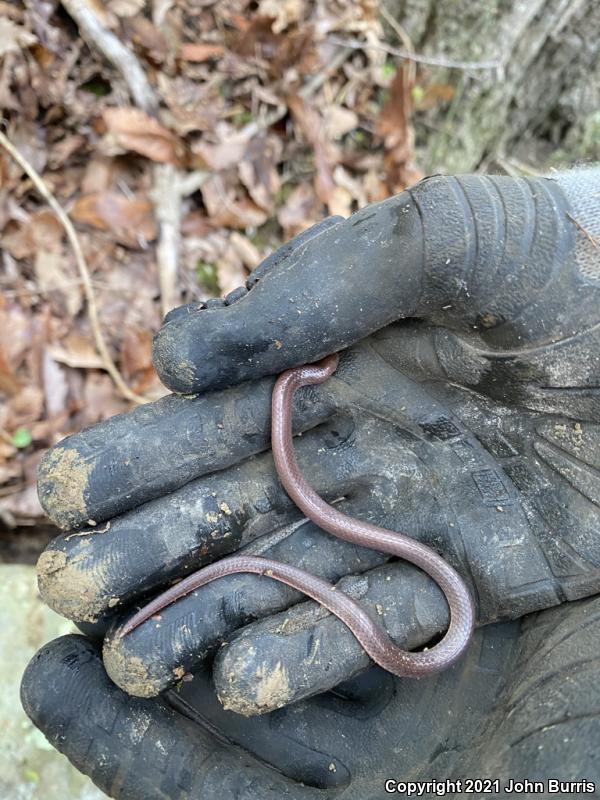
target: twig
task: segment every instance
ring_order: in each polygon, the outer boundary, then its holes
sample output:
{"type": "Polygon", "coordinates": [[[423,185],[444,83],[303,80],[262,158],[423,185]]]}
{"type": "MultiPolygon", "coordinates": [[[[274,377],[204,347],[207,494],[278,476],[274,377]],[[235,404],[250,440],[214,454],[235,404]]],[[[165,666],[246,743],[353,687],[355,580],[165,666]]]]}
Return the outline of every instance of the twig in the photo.
{"type": "Polygon", "coordinates": [[[594,247],[598,247],[599,244],[597,239],[574,217],[568,212],[566,212],[566,215],[575,225],[589,240],[594,247]]]}
{"type": "Polygon", "coordinates": [[[177,284],[178,262],[181,240],[180,229],[182,209],[182,194],[178,170],[171,164],[155,164],[153,172],[153,188],[149,195],[155,207],[156,218],[161,233],[157,247],[156,254],[158,267],[161,302],[161,311],[164,316],[177,305],[177,284]]]}
{"type": "Polygon", "coordinates": [[[512,177],[520,177],[524,176],[533,177],[540,177],[544,175],[544,172],[537,170],[529,165],[513,157],[511,158],[505,158],[498,156],[491,160],[494,161],[501,167],[512,177]]]}
{"type": "Polygon", "coordinates": [[[23,170],[28,176],[39,193],[52,209],[63,226],[74,253],[77,266],[83,286],[86,299],[90,324],[97,349],[105,369],[111,377],[123,397],[133,402],[140,403],[146,403],[146,399],[136,394],[128,387],[117,368],[110,354],[100,327],[96,302],[90,274],[77,234],[68,216],[49,189],[44,181],[34,168],[14,146],[1,130],[0,132],[0,144],[23,170]]]}
{"type": "MultiPolygon", "coordinates": [[[[407,32],[399,22],[395,18],[384,3],[380,1],[379,12],[383,18],[394,31],[398,37],[404,48],[409,53],[414,54],[414,47],[411,39],[407,32]]],[[[410,87],[414,84],[416,76],[416,62],[413,60],[409,60],[411,69],[408,76],[410,87]]]]}
{"type": "MultiPolygon", "coordinates": [[[[182,188],[183,175],[171,164],[155,164],[153,170],[153,186],[151,196],[159,229],[159,237],[156,254],[161,300],[161,310],[164,315],[178,304],[177,291],[177,278],[181,239],[182,188]]],[[[121,75],[136,105],[150,115],[156,116],[159,105],[158,99],[135,55],[110,31],[105,28],[85,0],[61,0],[64,7],[77,23],[82,36],[108,60],[121,75]]]]}
{"type": "Polygon", "coordinates": [[[501,67],[500,61],[463,61],[451,59],[443,56],[429,56],[394,47],[382,42],[376,43],[363,41],[355,39],[343,39],[333,36],[328,36],[326,40],[330,43],[355,50],[376,49],[398,57],[420,63],[452,69],[469,70],[486,70],[497,69],[501,67]]]}
{"type": "Polygon", "coordinates": [[[126,84],[133,99],[137,106],[151,114],[155,114],[158,107],[156,96],[148,80],[135,55],[110,31],[104,27],[96,15],[84,0],[61,0],[63,6],[70,16],[75,20],[82,35],[87,41],[89,46],[98,49],[112,65],[118,70],[126,84]]]}

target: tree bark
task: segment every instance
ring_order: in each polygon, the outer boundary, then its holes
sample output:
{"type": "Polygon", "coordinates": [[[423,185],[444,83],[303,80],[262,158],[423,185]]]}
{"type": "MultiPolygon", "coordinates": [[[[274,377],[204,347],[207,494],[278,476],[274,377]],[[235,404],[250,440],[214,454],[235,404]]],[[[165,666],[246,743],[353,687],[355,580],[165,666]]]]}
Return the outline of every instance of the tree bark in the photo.
{"type": "Polygon", "coordinates": [[[522,170],[524,165],[545,168],[586,160],[600,160],[600,75],[598,39],[600,28],[600,4],[595,0],[387,0],[387,8],[404,29],[418,52],[464,60],[498,60],[498,70],[462,71],[427,67],[430,81],[451,85],[456,92],[450,103],[425,112],[416,112],[414,119],[419,160],[426,172],[461,172],[493,167],[495,162],[508,169],[522,170]]]}

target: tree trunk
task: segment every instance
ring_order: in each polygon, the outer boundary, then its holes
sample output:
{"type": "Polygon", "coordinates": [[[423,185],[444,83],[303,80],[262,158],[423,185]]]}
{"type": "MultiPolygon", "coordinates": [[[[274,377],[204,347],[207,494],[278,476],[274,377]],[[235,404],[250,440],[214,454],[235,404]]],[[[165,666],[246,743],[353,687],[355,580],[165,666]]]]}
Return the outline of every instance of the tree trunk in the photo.
{"type": "Polygon", "coordinates": [[[509,171],[520,171],[527,165],[546,168],[586,160],[600,160],[600,71],[598,49],[600,25],[600,3],[596,0],[387,0],[387,7],[409,36],[417,52],[472,61],[498,61],[498,70],[450,70],[426,66],[432,82],[452,85],[456,93],[449,104],[426,112],[417,112],[414,119],[420,165],[428,172],[461,172],[500,165],[509,171]]]}

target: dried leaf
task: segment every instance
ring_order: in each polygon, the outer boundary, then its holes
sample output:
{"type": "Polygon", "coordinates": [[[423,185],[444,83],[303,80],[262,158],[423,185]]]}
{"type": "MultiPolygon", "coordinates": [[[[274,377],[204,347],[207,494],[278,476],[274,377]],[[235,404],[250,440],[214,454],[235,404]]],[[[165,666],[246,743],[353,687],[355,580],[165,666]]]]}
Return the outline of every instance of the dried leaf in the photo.
{"type": "Polygon", "coordinates": [[[125,35],[135,43],[137,49],[142,51],[154,64],[161,65],[171,58],[171,49],[167,43],[166,39],[162,32],[148,19],[142,15],[136,15],[124,19],[122,25],[125,35]]]}
{"type": "Polygon", "coordinates": [[[5,354],[0,347],[0,392],[9,396],[15,395],[20,390],[21,385],[9,364],[5,354]]]}
{"type": "MultiPolygon", "coordinates": [[[[218,93],[217,88],[214,82],[193,82],[182,76],[170,79],[163,73],[159,73],[157,79],[161,94],[168,107],[163,113],[163,120],[175,131],[183,137],[192,131],[203,131],[213,133],[218,129],[220,117],[224,110],[225,105],[223,97],[218,93]]],[[[191,142],[192,152],[194,147],[199,142],[191,142]]]]}
{"type": "Polygon", "coordinates": [[[112,382],[108,375],[95,371],[90,371],[86,375],[83,400],[88,424],[92,424],[106,418],[122,412],[126,410],[127,404],[115,394],[112,382]]]}
{"type": "Polygon", "coordinates": [[[26,315],[23,309],[18,305],[10,304],[0,296],[0,352],[2,356],[7,371],[14,377],[17,373],[26,355],[32,347],[33,335],[33,322],[30,316],[26,315]]]}
{"type": "Polygon", "coordinates": [[[383,138],[386,151],[384,162],[389,184],[393,192],[398,192],[421,179],[423,174],[415,167],[414,134],[410,121],[412,110],[412,83],[409,68],[405,66],[398,70],[391,85],[388,99],[382,108],[377,121],[377,131],[383,138]]]}
{"type": "MultiPolygon", "coordinates": [[[[18,460],[13,458],[8,461],[4,461],[2,457],[2,453],[0,453],[0,485],[8,483],[22,477],[22,468],[18,460]]],[[[10,446],[0,442],[0,449],[5,452],[9,452],[13,455],[18,451],[10,446]]]]}
{"type": "Polygon", "coordinates": [[[145,0],[110,0],[107,4],[108,10],[119,17],[130,17],[139,13],[145,7],[145,0]]]}
{"type": "Polygon", "coordinates": [[[232,246],[244,265],[251,271],[263,260],[261,254],[255,245],[245,236],[234,230],[229,239],[232,246]]]}
{"type": "Polygon", "coordinates": [[[244,267],[243,263],[235,247],[228,246],[223,256],[217,262],[217,276],[220,290],[223,295],[225,295],[244,284],[248,274],[244,267]]]}
{"type": "Polygon", "coordinates": [[[342,186],[336,186],[330,195],[328,206],[330,214],[335,215],[339,215],[343,217],[348,217],[352,212],[352,208],[353,198],[348,189],[342,186]]]}
{"type": "Polygon", "coordinates": [[[44,518],[45,516],[40,504],[35,483],[21,491],[4,498],[0,499],[0,513],[9,514],[13,516],[17,524],[20,522],[44,518]]]}
{"type": "Polygon", "coordinates": [[[180,51],[180,56],[183,60],[191,62],[204,62],[214,58],[218,58],[224,53],[224,49],[223,45],[199,42],[190,42],[181,44],[180,51]]]}
{"type": "Polygon", "coordinates": [[[37,37],[28,31],[23,27],[15,24],[9,19],[5,17],[0,17],[0,58],[11,52],[19,52],[21,48],[29,47],[37,42],[37,37]]]}
{"type": "Polygon", "coordinates": [[[299,96],[293,96],[288,99],[288,104],[296,125],[313,148],[316,171],[315,186],[317,195],[323,203],[328,204],[332,200],[335,189],[335,182],[333,178],[333,169],[337,159],[337,155],[332,146],[326,139],[323,119],[315,107],[308,105],[304,99],[299,96]]]}
{"type": "Polygon", "coordinates": [[[68,385],[63,370],[60,366],[51,356],[46,348],[44,352],[43,363],[43,378],[45,405],[46,411],[49,417],[56,417],[65,413],[66,401],[68,394],[68,385]]]}
{"type": "Polygon", "coordinates": [[[273,19],[271,28],[274,33],[278,34],[285,30],[292,24],[299,22],[305,11],[305,5],[304,0],[261,0],[259,7],[259,14],[273,19]]]}
{"type": "Polygon", "coordinates": [[[137,373],[153,370],[152,359],[152,334],[148,329],[135,325],[131,325],[126,327],[121,350],[121,364],[126,377],[131,378],[137,373]]]}
{"type": "Polygon", "coordinates": [[[337,186],[345,189],[349,194],[352,201],[356,203],[356,209],[366,206],[368,202],[363,184],[363,181],[353,178],[348,171],[344,169],[340,164],[335,168],[333,177],[337,186]]]}
{"type": "Polygon", "coordinates": [[[52,145],[48,158],[48,164],[50,168],[54,170],[63,166],[73,154],[77,152],[85,146],[87,140],[82,135],[74,134],[64,138],[52,145]]]}
{"type": "Polygon", "coordinates": [[[84,337],[75,332],[71,332],[60,344],[49,344],[46,349],[49,356],[55,361],[66,365],[72,368],[89,369],[101,369],[103,366],[103,361],[93,346],[89,338],[84,337]]]}
{"type": "Polygon", "coordinates": [[[241,181],[256,204],[268,211],[273,211],[276,195],[280,187],[280,179],[276,167],[281,155],[281,145],[278,139],[260,136],[252,139],[248,145],[245,157],[239,162],[239,173],[241,181]]]}
{"type": "Polygon", "coordinates": [[[52,211],[44,210],[35,214],[30,217],[30,230],[34,243],[35,249],[45,249],[57,251],[62,250],[62,242],[64,235],[64,230],[62,225],[52,211]]]}
{"type": "Polygon", "coordinates": [[[157,227],[154,216],[153,207],[149,201],[139,198],[130,198],[114,191],[92,192],[77,199],[71,211],[72,218],[78,222],[84,223],[105,231],[111,231],[117,240],[126,246],[133,247],[145,246],[147,242],[153,241],[157,235],[157,227]]]}
{"type": "Polygon", "coordinates": [[[247,151],[249,139],[248,135],[244,133],[235,133],[219,143],[214,145],[203,141],[197,143],[193,150],[195,155],[201,159],[197,166],[209,167],[212,171],[222,171],[233,167],[239,164],[247,151]]]}
{"type": "Polygon", "coordinates": [[[371,169],[366,174],[363,182],[367,203],[379,202],[386,199],[390,196],[390,192],[383,179],[375,170],[371,169]]]}
{"type": "Polygon", "coordinates": [[[242,23],[242,33],[234,47],[238,54],[253,61],[257,60],[261,62],[269,72],[271,76],[281,76],[284,70],[294,67],[301,75],[313,72],[321,65],[314,47],[314,32],[311,25],[306,25],[284,34],[274,32],[273,28],[274,18],[267,16],[256,15],[246,24],[242,23]]]}
{"type": "Polygon", "coordinates": [[[326,109],[324,122],[326,140],[333,141],[340,139],[349,132],[357,128],[358,124],[358,116],[354,111],[340,106],[332,105],[326,109]]]}
{"type": "Polygon", "coordinates": [[[62,251],[38,250],[35,255],[34,268],[37,285],[40,291],[46,294],[55,293],[59,301],[59,305],[64,313],[73,318],[79,311],[82,305],[82,295],[81,286],[75,280],[62,251]]]}
{"type": "Polygon", "coordinates": [[[215,229],[207,216],[203,213],[199,211],[192,211],[183,218],[181,226],[181,232],[184,237],[206,237],[215,229]]]}
{"type": "Polygon", "coordinates": [[[64,309],[69,316],[74,317],[80,309],[82,304],[82,290],[75,278],[74,271],[70,268],[69,261],[65,256],[63,245],[64,228],[51,211],[41,211],[31,217],[30,229],[34,244],[35,253],[34,258],[34,269],[38,286],[41,292],[47,293],[55,292],[57,297],[62,299],[64,309]]]}
{"type": "Polygon", "coordinates": [[[29,425],[37,420],[42,414],[44,406],[44,394],[40,387],[31,384],[23,387],[16,396],[12,398],[9,408],[9,416],[7,422],[7,427],[13,430],[29,425]]]}
{"type": "Polygon", "coordinates": [[[14,258],[19,260],[31,257],[34,255],[36,247],[29,222],[26,224],[11,221],[5,228],[2,237],[0,237],[0,244],[3,250],[11,254],[14,258]]]}
{"type": "Polygon", "coordinates": [[[303,183],[292,192],[284,205],[278,212],[278,220],[283,228],[286,238],[290,238],[306,229],[319,220],[321,215],[319,214],[320,204],[313,188],[309,183],[303,183]]]}
{"type": "Polygon", "coordinates": [[[106,109],[102,115],[110,136],[119,147],[136,152],[156,162],[178,164],[180,160],[179,153],[182,144],[173,133],[143,111],[130,107],[106,109]]]}
{"type": "Polygon", "coordinates": [[[267,214],[246,196],[237,191],[234,187],[226,185],[221,175],[214,175],[202,185],[201,190],[206,208],[213,223],[220,226],[244,228],[251,226],[260,226],[267,220],[267,214]]]}

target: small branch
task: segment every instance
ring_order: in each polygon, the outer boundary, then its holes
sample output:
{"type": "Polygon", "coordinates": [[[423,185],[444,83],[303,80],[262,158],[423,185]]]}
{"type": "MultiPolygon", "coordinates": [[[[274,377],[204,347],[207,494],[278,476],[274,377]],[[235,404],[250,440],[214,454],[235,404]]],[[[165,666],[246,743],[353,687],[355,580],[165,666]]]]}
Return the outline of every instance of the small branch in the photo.
{"type": "Polygon", "coordinates": [[[61,0],[63,6],[77,24],[81,34],[86,40],[89,46],[99,50],[110,63],[116,68],[123,78],[136,105],[150,114],[155,114],[158,107],[156,96],[147,78],[136,57],[113,33],[104,27],[96,15],[84,0],[61,0]]]}
{"type": "MultiPolygon", "coordinates": [[[[161,310],[164,315],[178,304],[177,289],[177,278],[181,238],[182,188],[183,175],[170,164],[155,164],[153,168],[153,187],[151,196],[159,229],[159,238],[156,253],[161,299],[161,310]]],[[[120,74],[126,85],[135,104],[150,115],[156,116],[159,108],[158,99],[135,55],[110,31],[104,27],[92,9],[87,5],[86,0],[61,0],[64,7],[77,23],[82,36],[111,63],[120,74]]]]}
{"type": "MultiPolygon", "coordinates": [[[[411,38],[400,23],[395,18],[384,3],[380,3],[379,7],[379,11],[382,17],[395,32],[407,53],[415,54],[414,47],[411,38]]],[[[413,60],[409,60],[410,67],[409,80],[409,85],[413,85],[416,78],[416,62],[413,60]]]]}
{"type": "Polygon", "coordinates": [[[188,197],[200,189],[206,181],[210,177],[211,173],[203,170],[198,170],[185,174],[180,177],[180,188],[182,197],[188,197]]]}
{"type": "Polygon", "coordinates": [[[97,349],[105,369],[111,377],[123,397],[133,402],[144,403],[148,401],[133,392],[127,385],[118,370],[110,354],[100,327],[95,297],[90,274],[77,234],[68,216],[35,169],[14,146],[1,130],[0,133],[0,144],[28,176],[39,193],[52,209],[63,226],[74,253],[77,266],[82,282],[87,303],[88,313],[91,327],[97,349]]]}
{"type": "Polygon", "coordinates": [[[543,177],[545,173],[532,167],[529,165],[513,157],[511,158],[504,158],[497,156],[491,161],[494,161],[501,167],[512,177],[521,177],[525,176],[530,177],[543,177]]]}
{"type": "Polygon", "coordinates": [[[182,209],[182,194],[181,181],[177,170],[172,164],[154,164],[154,170],[153,187],[150,196],[155,208],[156,217],[161,233],[157,248],[157,260],[159,271],[159,283],[161,299],[161,309],[163,317],[177,305],[177,287],[178,255],[180,251],[181,238],[180,233],[180,224],[182,209]]]}
{"type": "Polygon", "coordinates": [[[343,39],[333,36],[327,36],[327,42],[355,50],[376,49],[401,58],[420,63],[452,69],[469,70],[487,70],[498,69],[502,64],[498,61],[463,61],[447,58],[443,56],[429,56],[394,47],[384,43],[374,43],[352,39],[343,39]]]}
{"type": "Polygon", "coordinates": [[[588,239],[594,247],[598,247],[599,244],[596,238],[574,217],[568,212],[566,212],[566,215],[575,225],[588,239]]]}

